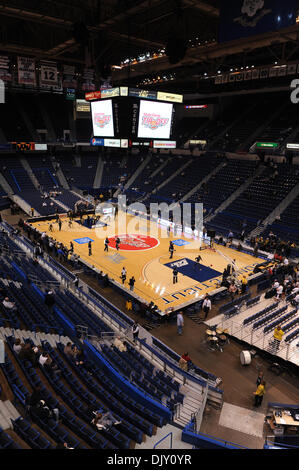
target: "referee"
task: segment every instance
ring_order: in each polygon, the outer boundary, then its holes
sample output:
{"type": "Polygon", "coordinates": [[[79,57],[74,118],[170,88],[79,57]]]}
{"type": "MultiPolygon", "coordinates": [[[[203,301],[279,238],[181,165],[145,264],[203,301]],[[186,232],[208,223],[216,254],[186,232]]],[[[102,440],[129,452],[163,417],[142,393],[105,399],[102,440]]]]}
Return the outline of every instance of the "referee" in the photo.
{"type": "Polygon", "coordinates": [[[176,267],[173,269],[173,284],[177,283],[178,281],[178,271],[176,267]]]}

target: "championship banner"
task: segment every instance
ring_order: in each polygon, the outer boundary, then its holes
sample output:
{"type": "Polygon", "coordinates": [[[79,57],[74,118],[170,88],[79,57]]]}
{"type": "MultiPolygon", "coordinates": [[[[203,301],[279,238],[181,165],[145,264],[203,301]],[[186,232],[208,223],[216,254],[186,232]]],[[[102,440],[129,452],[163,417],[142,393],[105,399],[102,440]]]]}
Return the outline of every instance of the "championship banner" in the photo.
{"type": "Polygon", "coordinates": [[[54,87],[58,85],[58,79],[57,64],[53,62],[42,62],[40,66],[40,87],[43,88],[54,87]]]}
{"type": "Polygon", "coordinates": [[[12,79],[12,75],[10,72],[10,58],[7,56],[0,56],[0,79],[5,82],[10,82],[12,79]]]}
{"type": "Polygon", "coordinates": [[[36,79],[35,60],[31,58],[22,57],[18,57],[18,83],[20,84],[36,86],[36,79]]]}
{"type": "Polygon", "coordinates": [[[261,34],[271,31],[275,31],[292,26],[296,24],[297,10],[297,0],[232,0],[224,2],[221,2],[220,23],[219,42],[224,42],[261,34]]]}
{"type": "Polygon", "coordinates": [[[65,65],[63,65],[63,80],[62,84],[63,88],[68,88],[77,89],[78,85],[76,78],[76,71],[75,66],[65,65]]]}
{"type": "Polygon", "coordinates": [[[82,90],[85,91],[94,91],[96,88],[94,81],[95,77],[95,73],[94,69],[91,69],[85,68],[83,72],[83,77],[82,90]]]}

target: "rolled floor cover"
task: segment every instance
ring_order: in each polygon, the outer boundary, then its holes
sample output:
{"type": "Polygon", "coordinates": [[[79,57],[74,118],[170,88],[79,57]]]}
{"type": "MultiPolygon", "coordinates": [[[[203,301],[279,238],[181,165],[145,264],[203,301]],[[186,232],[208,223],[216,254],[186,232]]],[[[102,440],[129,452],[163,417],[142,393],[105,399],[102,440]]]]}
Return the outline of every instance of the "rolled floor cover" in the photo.
{"type": "Polygon", "coordinates": [[[251,362],[251,355],[249,351],[242,351],[240,354],[240,360],[242,365],[249,365],[251,362]]]}

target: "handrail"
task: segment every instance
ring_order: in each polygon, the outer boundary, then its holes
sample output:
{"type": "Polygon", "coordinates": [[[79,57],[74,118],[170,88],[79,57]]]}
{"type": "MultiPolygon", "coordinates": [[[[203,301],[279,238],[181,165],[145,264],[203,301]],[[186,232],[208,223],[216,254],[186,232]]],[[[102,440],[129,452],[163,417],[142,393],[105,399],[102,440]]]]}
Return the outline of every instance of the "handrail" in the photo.
{"type": "Polygon", "coordinates": [[[154,445],[153,449],[154,449],[164,440],[169,436],[170,436],[170,449],[172,449],[173,435],[172,431],[171,433],[170,431],[168,434],[161,439],[154,445]]]}

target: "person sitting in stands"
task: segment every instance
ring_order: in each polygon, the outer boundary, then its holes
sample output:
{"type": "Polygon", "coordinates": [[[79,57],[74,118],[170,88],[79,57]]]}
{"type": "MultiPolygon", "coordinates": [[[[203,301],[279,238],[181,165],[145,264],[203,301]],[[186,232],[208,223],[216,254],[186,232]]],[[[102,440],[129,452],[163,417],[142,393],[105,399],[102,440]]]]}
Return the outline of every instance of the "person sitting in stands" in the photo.
{"type": "Polygon", "coordinates": [[[36,366],[38,361],[37,353],[35,353],[30,343],[25,343],[20,352],[19,351],[19,356],[20,360],[24,361],[26,360],[32,363],[33,366],[36,366]]]}
{"type": "Polygon", "coordinates": [[[13,349],[16,354],[19,354],[22,349],[21,341],[18,337],[15,341],[13,348],[13,349]]]}
{"type": "Polygon", "coordinates": [[[113,425],[115,426],[121,424],[121,421],[117,420],[113,415],[112,413],[108,411],[107,413],[103,414],[102,413],[97,411],[96,413],[95,411],[95,418],[90,422],[95,426],[96,426],[99,431],[104,429],[105,430],[109,430],[113,425]]]}
{"type": "Polygon", "coordinates": [[[126,352],[127,350],[126,346],[125,345],[121,340],[120,336],[117,336],[114,341],[113,345],[117,348],[122,352],[126,352]]]}
{"type": "Polygon", "coordinates": [[[15,303],[10,301],[8,297],[7,297],[2,301],[3,305],[6,309],[11,310],[11,311],[16,310],[16,306],[15,303]]]}
{"type": "Polygon", "coordinates": [[[68,342],[64,348],[64,354],[71,357],[74,357],[75,353],[74,354],[74,349],[72,347],[72,343],[70,342],[68,342]]]}

